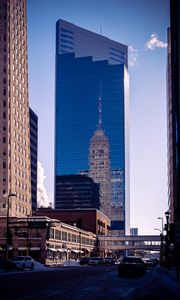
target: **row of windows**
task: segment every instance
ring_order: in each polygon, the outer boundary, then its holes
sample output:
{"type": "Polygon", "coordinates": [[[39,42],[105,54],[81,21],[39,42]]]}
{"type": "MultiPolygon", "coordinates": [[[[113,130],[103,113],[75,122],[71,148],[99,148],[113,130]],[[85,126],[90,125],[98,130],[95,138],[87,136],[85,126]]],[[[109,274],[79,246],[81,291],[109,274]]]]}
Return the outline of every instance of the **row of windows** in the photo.
{"type": "Polygon", "coordinates": [[[27,191],[28,190],[27,185],[28,184],[23,183],[25,182],[20,180],[16,178],[14,180],[14,185],[17,187],[21,188],[23,190],[27,191]]]}
{"type": "MultiPolygon", "coordinates": [[[[22,214],[27,215],[27,211],[28,212],[27,208],[22,205],[18,204],[20,205],[16,204],[15,205],[15,210],[21,212],[19,213],[24,213],[22,214]]],[[[2,208],[6,208],[6,203],[2,203],[2,208]]],[[[11,205],[10,206],[11,208],[11,205]]]]}
{"type": "Polygon", "coordinates": [[[21,166],[25,168],[26,168],[27,165],[25,160],[24,160],[20,157],[15,154],[13,156],[15,162],[19,163],[20,165],[21,166]]]}
{"type": "Polygon", "coordinates": [[[68,49],[73,50],[73,47],[67,45],[61,44],[61,47],[65,49],[68,49]]]}
{"type": "Polygon", "coordinates": [[[61,32],[68,33],[73,35],[73,31],[70,30],[65,28],[60,28],[61,32]]]}
{"type": "Polygon", "coordinates": [[[123,56],[123,57],[127,54],[119,49],[115,49],[117,48],[110,47],[110,50],[114,51],[114,52],[123,56]]]}
{"type": "Polygon", "coordinates": [[[115,58],[119,58],[119,59],[124,61],[124,56],[114,53],[110,51],[110,55],[115,56],[115,58]]]}
{"type": "Polygon", "coordinates": [[[121,63],[122,61],[122,60],[114,58],[115,57],[110,56],[110,60],[111,59],[117,62],[121,63]]]}
{"type": "Polygon", "coordinates": [[[21,122],[17,121],[14,117],[13,122],[14,126],[16,126],[16,128],[20,129],[20,127],[25,125],[26,126],[27,125],[26,121],[27,122],[26,118],[22,118],[21,122]]]}
{"type": "Polygon", "coordinates": [[[81,239],[81,243],[83,244],[90,245],[94,245],[95,241],[91,239],[83,237],[80,237],[80,232],[78,235],[69,233],[62,231],[60,231],[52,229],[50,231],[50,238],[53,239],[59,240],[72,242],[77,243],[79,243],[81,239]]]}
{"type": "Polygon", "coordinates": [[[61,38],[60,41],[66,44],[66,43],[72,45],[73,45],[75,44],[71,41],[64,39],[61,38]]]}
{"type": "Polygon", "coordinates": [[[28,177],[26,172],[15,166],[14,167],[14,175],[16,175],[20,176],[25,179],[29,178],[28,177]]]}

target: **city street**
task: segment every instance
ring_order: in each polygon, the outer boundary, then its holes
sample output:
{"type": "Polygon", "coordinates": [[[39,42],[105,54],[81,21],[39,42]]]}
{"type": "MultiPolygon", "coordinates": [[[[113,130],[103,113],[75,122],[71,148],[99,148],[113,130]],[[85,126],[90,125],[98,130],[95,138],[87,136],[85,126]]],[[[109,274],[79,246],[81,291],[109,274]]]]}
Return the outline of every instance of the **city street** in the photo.
{"type": "Polygon", "coordinates": [[[133,299],[131,300],[140,299],[174,299],[172,300],[180,299],[180,285],[170,278],[166,271],[162,270],[159,266],[153,269],[149,269],[144,277],[138,278],[119,278],[117,275],[117,266],[109,267],[76,266],[76,267],[68,266],[70,267],[48,268],[44,270],[39,270],[29,271],[29,270],[14,272],[0,274],[0,282],[1,300],[10,299],[16,300],[25,299],[39,300],[50,299],[77,300],[84,299],[88,300],[93,299],[110,300],[133,299]]]}

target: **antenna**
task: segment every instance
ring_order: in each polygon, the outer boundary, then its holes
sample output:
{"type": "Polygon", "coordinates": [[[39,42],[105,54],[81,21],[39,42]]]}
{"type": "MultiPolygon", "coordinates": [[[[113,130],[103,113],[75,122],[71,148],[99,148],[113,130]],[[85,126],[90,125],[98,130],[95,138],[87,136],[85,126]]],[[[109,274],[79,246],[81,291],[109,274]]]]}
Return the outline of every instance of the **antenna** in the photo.
{"type": "Polygon", "coordinates": [[[102,36],[102,24],[100,27],[100,33],[102,36]]]}

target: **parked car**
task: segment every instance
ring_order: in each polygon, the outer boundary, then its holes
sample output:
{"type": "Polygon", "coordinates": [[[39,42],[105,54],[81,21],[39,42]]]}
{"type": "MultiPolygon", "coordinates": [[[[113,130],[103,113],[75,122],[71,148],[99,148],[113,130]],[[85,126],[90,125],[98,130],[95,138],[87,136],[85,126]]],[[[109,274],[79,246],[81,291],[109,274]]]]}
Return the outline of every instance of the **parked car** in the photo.
{"type": "Polygon", "coordinates": [[[89,257],[83,257],[80,261],[80,265],[84,265],[87,264],[88,266],[89,262],[89,257]]]}
{"type": "Polygon", "coordinates": [[[91,257],[89,260],[89,265],[91,265],[102,266],[104,263],[104,259],[100,257],[91,257]]]}
{"type": "Polygon", "coordinates": [[[150,258],[148,259],[144,259],[144,263],[145,263],[147,267],[154,267],[159,263],[158,260],[159,259],[150,258]]]}
{"type": "Polygon", "coordinates": [[[12,268],[15,268],[23,270],[27,268],[31,269],[32,271],[34,268],[34,261],[32,257],[30,256],[17,256],[12,258],[12,268]]]}
{"type": "Polygon", "coordinates": [[[145,263],[143,261],[141,257],[131,256],[127,256],[125,257],[124,257],[118,267],[118,276],[141,276],[145,274],[147,268],[145,263]]]}
{"type": "Polygon", "coordinates": [[[115,263],[115,259],[111,257],[106,257],[104,260],[104,265],[114,265],[115,263]]]}

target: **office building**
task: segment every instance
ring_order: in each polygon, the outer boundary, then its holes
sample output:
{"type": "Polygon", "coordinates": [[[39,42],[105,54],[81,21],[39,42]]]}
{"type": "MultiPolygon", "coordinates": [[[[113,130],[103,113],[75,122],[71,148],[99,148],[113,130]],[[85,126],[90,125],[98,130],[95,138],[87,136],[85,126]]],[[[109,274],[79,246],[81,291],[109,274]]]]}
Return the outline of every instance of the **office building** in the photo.
{"type": "Polygon", "coordinates": [[[112,169],[123,169],[125,220],[117,220],[116,224],[116,230],[129,231],[129,173],[128,160],[129,156],[128,137],[128,83],[127,60],[127,46],[111,40],[103,36],[84,29],[62,20],[59,20],[56,25],[56,104],[55,135],[55,209],[57,205],[57,196],[59,192],[58,181],[58,176],[73,174],[79,174],[81,170],[87,170],[92,174],[92,164],[89,158],[94,133],[99,130],[97,129],[99,115],[98,106],[98,101],[100,93],[100,84],[101,82],[102,112],[103,128],[104,134],[103,139],[106,146],[106,158],[104,161],[108,162],[110,173],[112,169]]]}
{"type": "Polygon", "coordinates": [[[31,165],[31,186],[32,204],[32,210],[36,210],[37,206],[37,165],[38,147],[38,118],[37,116],[31,108],[29,108],[30,118],[30,147],[31,165]]]}
{"type": "Polygon", "coordinates": [[[26,0],[0,0],[0,30],[1,34],[0,45],[0,91],[1,95],[0,106],[0,192],[0,215],[6,215],[9,206],[9,215],[18,217],[31,214],[31,195],[30,152],[30,145],[29,114],[28,91],[27,44],[26,0]]]}
{"type": "Polygon", "coordinates": [[[179,186],[180,178],[180,164],[178,163],[180,159],[180,2],[176,0],[170,2],[170,28],[168,31],[168,89],[168,110],[167,108],[168,116],[168,161],[169,197],[170,219],[171,222],[174,223],[180,222],[180,184],[179,186]]]}
{"type": "Polygon", "coordinates": [[[77,175],[66,175],[58,176],[57,179],[56,183],[58,188],[57,190],[56,199],[56,209],[67,209],[88,208],[95,208],[99,209],[100,205],[99,188],[99,184],[94,182],[93,180],[85,175],[75,174],[77,175]]]}

